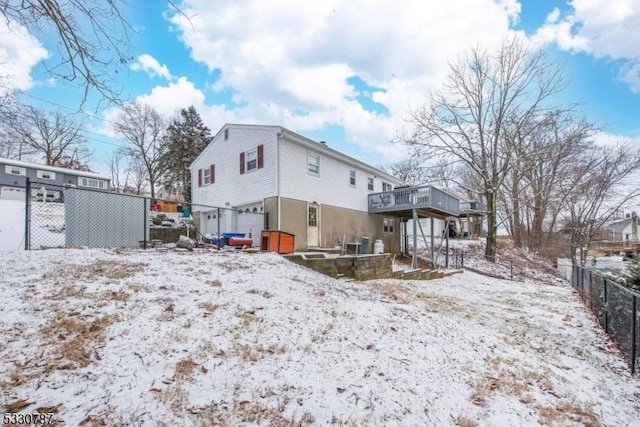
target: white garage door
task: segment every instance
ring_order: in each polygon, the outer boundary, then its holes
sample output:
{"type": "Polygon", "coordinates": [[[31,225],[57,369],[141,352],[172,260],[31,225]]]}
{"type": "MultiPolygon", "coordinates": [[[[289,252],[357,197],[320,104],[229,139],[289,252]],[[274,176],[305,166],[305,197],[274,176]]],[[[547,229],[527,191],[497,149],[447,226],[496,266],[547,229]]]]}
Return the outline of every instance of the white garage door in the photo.
{"type": "Polygon", "coordinates": [[[0,187],[0,199],[11,200],[16,200],[25,201],[25,190],[20,188],[8,187],[0,187]]]}

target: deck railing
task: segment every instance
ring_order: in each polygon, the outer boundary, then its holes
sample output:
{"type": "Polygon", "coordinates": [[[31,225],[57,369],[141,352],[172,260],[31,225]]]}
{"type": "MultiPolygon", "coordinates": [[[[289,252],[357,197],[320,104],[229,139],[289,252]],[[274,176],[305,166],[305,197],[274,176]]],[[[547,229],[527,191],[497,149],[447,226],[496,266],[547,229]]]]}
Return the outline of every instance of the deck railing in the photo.
{"type": "Polygon", "coordinates": [[[452,196],[447,193],[432,186],[418,186],[414,187],[404,187],[384,192],[370,194],[368,198],[368,207],[370,213],[376,213],[414,209],[432,209],[447,214],[458,215],[460,211],[460,204],[458,199],[452,196]]]}

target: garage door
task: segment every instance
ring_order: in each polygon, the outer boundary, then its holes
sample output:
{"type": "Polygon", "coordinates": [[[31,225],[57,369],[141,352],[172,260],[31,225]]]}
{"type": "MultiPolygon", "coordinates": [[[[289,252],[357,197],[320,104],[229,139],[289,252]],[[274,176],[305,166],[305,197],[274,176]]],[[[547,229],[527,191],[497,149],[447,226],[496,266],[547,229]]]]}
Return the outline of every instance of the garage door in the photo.
{"type": "Polygon", "coordinates": [[[25,190],[21,188],[9,187],[0,187],[0,198],[7,200],[16,200],[25,201],[25,190]]]}

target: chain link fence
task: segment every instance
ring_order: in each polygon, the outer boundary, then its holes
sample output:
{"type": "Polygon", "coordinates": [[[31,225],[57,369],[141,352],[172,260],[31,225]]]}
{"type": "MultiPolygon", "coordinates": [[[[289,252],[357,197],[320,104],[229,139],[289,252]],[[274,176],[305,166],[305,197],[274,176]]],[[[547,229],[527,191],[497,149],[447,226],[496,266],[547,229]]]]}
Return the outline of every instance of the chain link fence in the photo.
{"type": "Polygon", "coordinates": [[[134,247],[147,248],[177,242],[182,235],[203,245],[222,247],[231,244],[237,246],[259,246],[260,231],[264,228],[265,216],[261,211],[262,207],[223,208],[203,205],[188,205],[177,202],[128,194],[116,193],[95,189],[61,186],[26,180],[24,211],[24,233],[21,242],[14,242],[12,247],[16,246],[29,250],[70,247],[134,247]]]}
{"type": "Polygon", "coordinates": [[[571,285],[577,289],[585,305],[592,311],[607,334],[613,339],[628,362],[632,375],[636,372],[640,358],[640,333],[638,326],[640,319],[637,304],[639,294],[621,285],[603,277],[596,272],[577,265],[573,265],[571,285]]]}

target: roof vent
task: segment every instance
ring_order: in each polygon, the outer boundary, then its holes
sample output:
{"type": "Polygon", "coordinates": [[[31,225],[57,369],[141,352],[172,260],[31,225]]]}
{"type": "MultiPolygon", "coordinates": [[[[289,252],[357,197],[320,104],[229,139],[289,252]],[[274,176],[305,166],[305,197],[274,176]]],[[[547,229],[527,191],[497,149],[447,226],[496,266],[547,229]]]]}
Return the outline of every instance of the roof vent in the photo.
{"type": "Polygon", "coordinates": [[[327,144],[327,142],[325,141],[320,141],[320,145],[321,144],[326,146],[327,144]]]}

